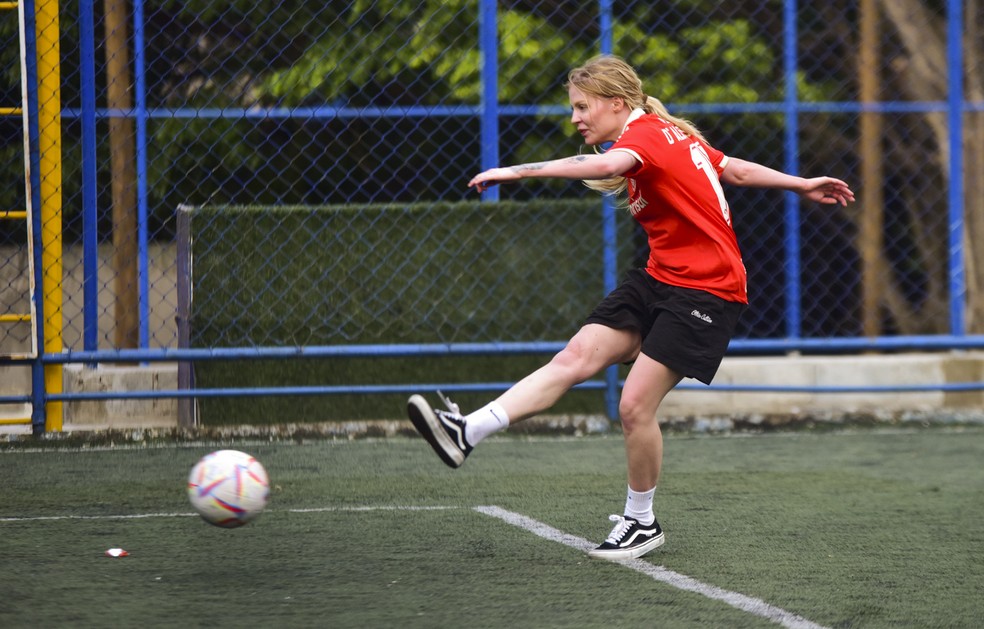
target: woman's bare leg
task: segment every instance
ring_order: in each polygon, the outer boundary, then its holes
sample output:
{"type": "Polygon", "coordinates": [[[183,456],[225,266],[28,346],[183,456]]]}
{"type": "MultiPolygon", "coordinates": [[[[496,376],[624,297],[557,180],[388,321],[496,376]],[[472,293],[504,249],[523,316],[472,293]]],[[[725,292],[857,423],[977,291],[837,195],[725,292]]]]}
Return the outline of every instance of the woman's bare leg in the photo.
{"type": "Polygon", "coordinates": [[[623,390],[619,408],[625,441],[629,487],[635,491],[646,492],[656,487],[660,475],[663,450],[663,440],[657,416],[658,409],[665,395],[680,382],[682,376],[664,365],[640,353],[629,372],[623,390]]]}
{"type": "Polygon", "coordinates": [[[551,407],[571,388],[593,376],[603,369],[611,365],[632,360],[638,354],[641,342],[639,333],[631,330],[618,330],[598,324],[586,324],[550,362],[518,382],[497,399],[512,423],[524,420],[551,407]]]}

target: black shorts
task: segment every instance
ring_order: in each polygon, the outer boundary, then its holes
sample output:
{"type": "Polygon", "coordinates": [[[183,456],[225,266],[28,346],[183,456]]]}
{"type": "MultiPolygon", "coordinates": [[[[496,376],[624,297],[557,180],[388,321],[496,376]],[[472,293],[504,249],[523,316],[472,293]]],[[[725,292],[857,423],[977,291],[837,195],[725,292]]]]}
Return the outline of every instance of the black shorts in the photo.
{"type": "Polygon", "coordinates": [[[726,352],[745,304],[725,300],[704,291],[667,285],[653,278],[644,269],[635,269],[629,272],[625,280],[603,300],[587,318],[585,323],[597,323],[611,328],[637,330],[642,336],[642,353],[682,375],[710,384],[726,352]]]}

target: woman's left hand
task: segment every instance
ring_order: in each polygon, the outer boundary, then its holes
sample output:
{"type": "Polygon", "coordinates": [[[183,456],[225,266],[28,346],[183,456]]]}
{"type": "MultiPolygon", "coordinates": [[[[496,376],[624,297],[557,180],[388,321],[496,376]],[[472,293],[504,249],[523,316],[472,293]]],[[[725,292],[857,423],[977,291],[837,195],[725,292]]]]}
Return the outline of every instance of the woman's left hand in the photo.
{"type": "Polygon", "coordinates": [[[818,178],[807,179],[803,188],[800,193],[803,197],[822,204],[839,204],[844,206],[855,201],[855,195],[846,182],[830,177],[816,177],[818,178]]]}

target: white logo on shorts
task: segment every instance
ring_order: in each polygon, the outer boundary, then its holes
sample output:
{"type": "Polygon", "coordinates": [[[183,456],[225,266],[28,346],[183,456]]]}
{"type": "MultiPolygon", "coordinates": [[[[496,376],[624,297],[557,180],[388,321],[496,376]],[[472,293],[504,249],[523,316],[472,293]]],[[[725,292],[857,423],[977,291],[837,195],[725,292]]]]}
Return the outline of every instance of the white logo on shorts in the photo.
{"type": "Polygon", "coordinates": [[[713,323],[712,318],[708,315],[702,313],[695,309],[690,313],[694,317],[698,318],[707,323],[713,323]]]}

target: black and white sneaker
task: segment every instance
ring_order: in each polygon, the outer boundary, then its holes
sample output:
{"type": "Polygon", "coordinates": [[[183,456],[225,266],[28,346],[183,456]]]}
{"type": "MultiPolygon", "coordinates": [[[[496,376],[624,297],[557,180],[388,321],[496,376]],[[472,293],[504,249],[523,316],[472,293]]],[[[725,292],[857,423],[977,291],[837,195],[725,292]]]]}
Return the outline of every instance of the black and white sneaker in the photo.
{"type": "Polygon", "coordinates": [[[588,553],[591,557],[617,560],[637,558],[660,546],[664,543],[664,535],[657,521],[648,526],[631,517],[616,515],[612,515],[608,518],[616,524],[606,540],[599,546],[588,553]]]}
{"type": "Polygon", "coordinates": [[[465,421],[457,406],[442,394],[437,392],[449,410],[436,410],[420,395],[412,395],[408,401],[408,415],[415,428],[428,442],[443,461],[452,468],[460,467],[473,448],[465,439],[465,421]]]}

